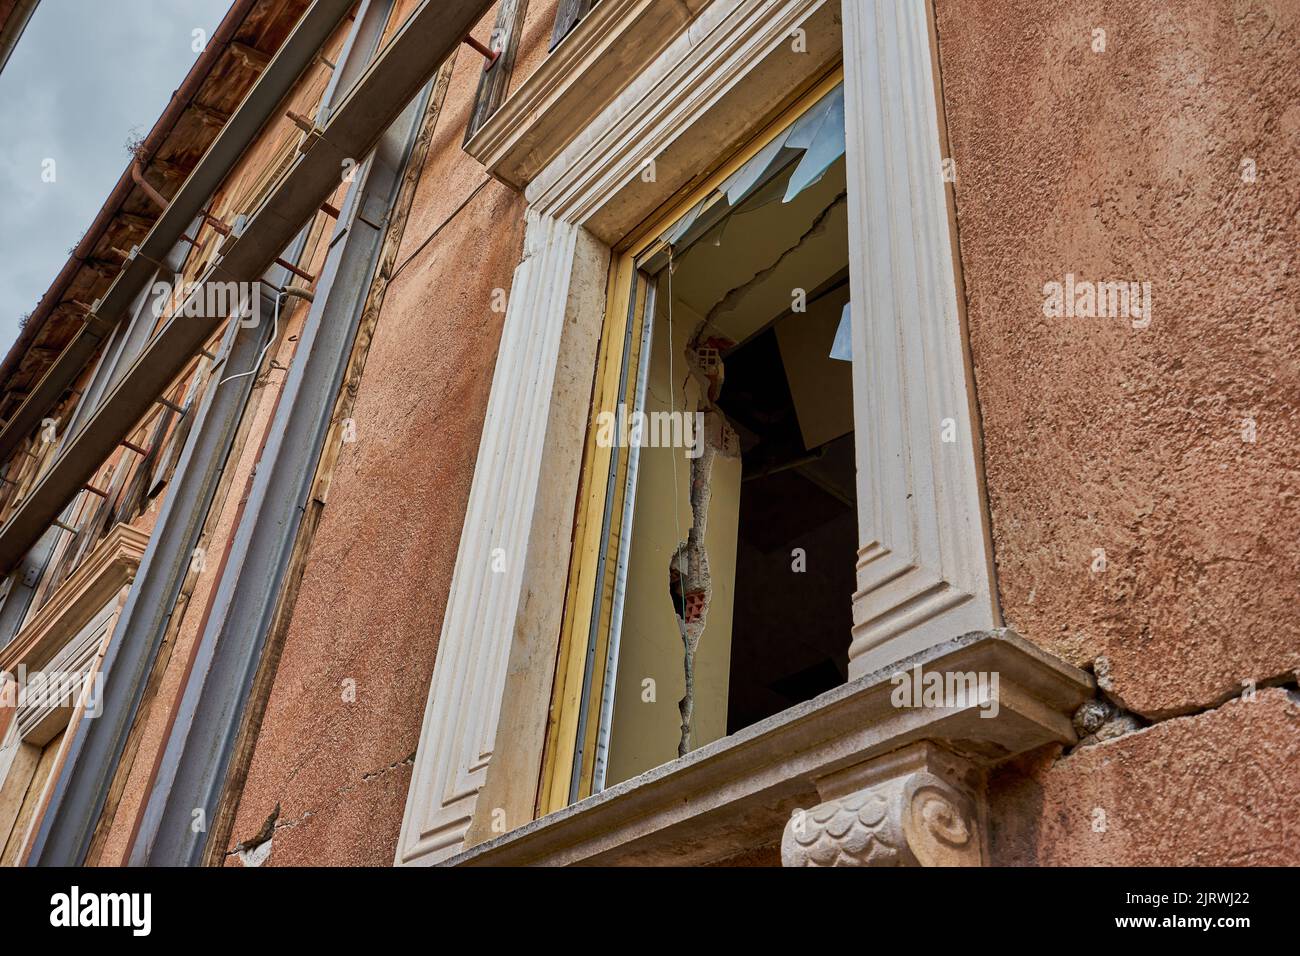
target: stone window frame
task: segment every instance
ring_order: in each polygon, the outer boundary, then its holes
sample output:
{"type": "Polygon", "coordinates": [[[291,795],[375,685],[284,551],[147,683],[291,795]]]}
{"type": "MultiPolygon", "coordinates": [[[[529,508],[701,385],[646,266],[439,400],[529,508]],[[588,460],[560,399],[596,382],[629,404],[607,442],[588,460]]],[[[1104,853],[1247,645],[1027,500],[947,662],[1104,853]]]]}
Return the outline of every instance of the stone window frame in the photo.
{"type": "MultiPolygon", "coordinates": [[[[513,280],[494,379],[396,854],[397,864],[443,862],[463,849],[533,822],[566,582],[575,497],[590,406],[591,371],[604,318],[612,255],[655,213],[716,165],[840,58],[844,61],[853,344],[855,423],[860,509],[849,682],[999,622],[979,463],[978,436],[958,286],[951,198],[942,179],[943,139],[929,3],[868,0],[843,5],[831,0],[713,0],[594,116],[512,111],[510,100],[466,147],[502,179],[527,175],[525,249],[513,280]],[[567,144],[534,174],[521,156],[536,139],[530,125],[567,144]],[[647,158],[655,160],[656,180],[648,185],[639,175],[647,158]]],[[[598,22],[593,15],[556,52],[581,47],[580,33],[598,22]]]]}

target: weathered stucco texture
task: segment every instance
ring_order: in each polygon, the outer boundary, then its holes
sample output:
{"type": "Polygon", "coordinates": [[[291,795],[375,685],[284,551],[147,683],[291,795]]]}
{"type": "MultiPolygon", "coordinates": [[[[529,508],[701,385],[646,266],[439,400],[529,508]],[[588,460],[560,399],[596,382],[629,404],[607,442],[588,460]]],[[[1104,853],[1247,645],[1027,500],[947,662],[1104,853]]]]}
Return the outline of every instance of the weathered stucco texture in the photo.
{"type": "Polygon", "coordinates": [[[492,309],[494,289],[508,289],[523,246],[523,198],[492,180],[460,148],[482,60],[463,54],[458,59],[420,180],[353,412],[357,441],[344,445],[314,541],[238,810],[231,845],[255,836],[278,803],[280,807],[268,865],[391,865],[471,482],[504,316],[492,309]],[[355,703],[344,699],[349,680],[355,681],[355,703]]]}
{"type": "Polygon", "coordinates": [[[1034,642],[1081,666],[1107,657],[1114,697],[1151,719],[1192,712],[1240,693],[1243,680],[1283,679],[1299,667],[1300,508],[1296,498],[1300,416],[1297,247],[1300,240],[1300,5],[1288,0],[1232,0],[1173,6],[1157,0],[1063,4],[1050,0],[936,0],[936,16],[946,117],[955,169],[958,222],[1000,595],[1007,623],[1034,642]],[[1045,318],[1044,285],[1077,279],[1150,282],[1151,325],[1136,329],[1129,318],[1045,318]],[[1106,569],[1092,570],[1103,548],[1106,569]]]}
{"type": "Polygon", "coordinates": [[[1079,749],[1065,758],[1043,753],[997,772],[989,783],[991,858],[996,865],[1300,865],[1300,812],[1294,803],[1295,781],[1300,770],[1300,695],[1275,687],[1258,692],[1254,700],[1237,699],[1206,713],[1172,719],[1105,743],[1079,749]]]}

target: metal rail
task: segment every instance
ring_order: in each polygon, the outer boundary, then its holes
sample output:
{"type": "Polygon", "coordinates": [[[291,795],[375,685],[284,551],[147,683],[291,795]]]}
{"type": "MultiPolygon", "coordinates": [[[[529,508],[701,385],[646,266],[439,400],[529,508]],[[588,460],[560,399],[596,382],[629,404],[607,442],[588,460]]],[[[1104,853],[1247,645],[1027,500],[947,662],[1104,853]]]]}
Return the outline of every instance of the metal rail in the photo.
{"type": "MultiPolygon", "coordinates": [[[[254,282],[340,183],[340,176],[371,151],[378,139],[490,5],[489,0],[424,0],[352,87],[324,125],[305,138],[303,152],[254,214],[223,243],[221,257],[202,280],[254,282]]],[[[63,506],[127,434],[226,317],[179,315],[173,317],[155,336],[148,347],[61,454],[0,531],[0,571],[9,571],[39,538],[63,506]]],[[[153,268],[143,251],[135,256],[99,305],[99,314],[121,314],[135,294],[121,282],[130,269],[142,269],[146,280],[153,268]]],[[[192,209],[177,210],[175,199],[153,230],[174,220],[175,240],[201,208],[202,198],[192,195],[192,209]]],[[[319,0],[303,21],[324,4],[329,11],[341,0],[319,0]]],[[[266,70],[275,71],[279,55],[266,70]]]]}
{"type": "MultiPolygon", "coordinates": [[[[320,48],[352,8],[353,0],[317,0],[307,11],[153,225],[149,233],[132,253],[103,297],[93,303],[87,325],[77,333],[0,431],[0,461],[7,457],[25,439],[78,376],[108,334],[130,313],[132,303],[171,249],[279,107],[320,48]]],[[[4,561],[5,571],[13,563],[4,561]]]]}

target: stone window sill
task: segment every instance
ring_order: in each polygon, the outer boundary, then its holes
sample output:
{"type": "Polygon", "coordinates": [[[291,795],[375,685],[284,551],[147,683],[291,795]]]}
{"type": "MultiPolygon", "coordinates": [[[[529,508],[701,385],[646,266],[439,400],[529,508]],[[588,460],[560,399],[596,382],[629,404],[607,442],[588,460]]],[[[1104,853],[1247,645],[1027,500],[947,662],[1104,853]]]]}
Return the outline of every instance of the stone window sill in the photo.
{"type": "MultiPolygon", "coordinates": [[[[1070,718],[1079,705],[1095,694],[1091,676],[1056,659],[1006,629],[969,633],[859,678],[789,710],[448,859],[441,865],[703,865],[776,841],[796,810],[812,807],[828,797],[823,781],[855,774],[861,783],[862,769],[919,744],[956,755],[977,771],[1046,744],[1076,742],[1070,718]],[[898,672],[909,672],[919,663],[923,673],[979,672],[999,675],[997,711],[979,706],[899,708],[891,702],[898,672]]],[[[912,774],[919,768],[894,760],[894,766],[866,781],[874,786],[891,773],[912,774]]]]}

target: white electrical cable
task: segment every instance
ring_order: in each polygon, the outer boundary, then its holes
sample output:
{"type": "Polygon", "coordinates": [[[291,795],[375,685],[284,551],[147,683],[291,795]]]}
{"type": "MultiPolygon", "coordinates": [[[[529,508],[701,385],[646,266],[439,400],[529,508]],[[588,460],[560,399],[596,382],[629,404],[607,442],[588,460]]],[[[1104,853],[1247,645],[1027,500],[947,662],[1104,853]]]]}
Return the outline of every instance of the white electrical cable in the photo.
{"type": "MultiPolygon", "coordinates": [[[[237,378],[255,374],[260,368],[267,352],[274,343],[278,332],[278,316],[281,299],[288,294],[288,289],[282,289],[277,292],[274,300],[273,321],[273,326],[271,334],[253,366],[250,370],[225,377],[216,384],[218,388],[226,382],[237,378]]],[[[234,318],[239,319],[238,313],[234,318]]]]}

